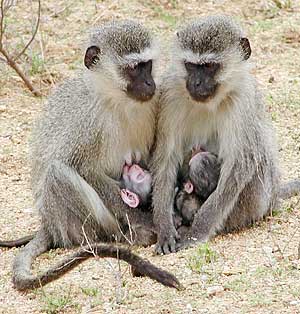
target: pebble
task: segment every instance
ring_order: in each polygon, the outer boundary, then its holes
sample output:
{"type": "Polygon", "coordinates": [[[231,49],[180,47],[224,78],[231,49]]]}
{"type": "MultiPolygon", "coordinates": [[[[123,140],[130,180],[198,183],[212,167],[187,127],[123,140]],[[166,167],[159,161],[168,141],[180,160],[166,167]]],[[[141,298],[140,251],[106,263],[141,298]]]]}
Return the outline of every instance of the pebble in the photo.
{"type": "Polygon", "coordinates": [[[289,304],[294,306],[295,305],[300,305],[300,300],[293,300],[295,301],[291,301],[289,304]]]}
{"type": "Polygon", "coordinates": [[[224,288],[220,285],[216,285],[218,286],[212,286],[207,288],[207,291],[208,295],[212,296],[215,295],[224,291],[224,288]]]}

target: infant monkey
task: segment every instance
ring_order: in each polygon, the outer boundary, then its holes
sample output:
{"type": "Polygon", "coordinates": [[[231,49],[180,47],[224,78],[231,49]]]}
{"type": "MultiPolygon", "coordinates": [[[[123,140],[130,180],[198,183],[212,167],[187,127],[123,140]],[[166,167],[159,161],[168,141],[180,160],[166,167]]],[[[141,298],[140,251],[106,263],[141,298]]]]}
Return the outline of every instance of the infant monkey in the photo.
{"type": "MultiPolygon", "coordinates": [[[[189,162],[188,169],[179,183],[179,190],[175,198],[175,212],[174,217],[176,229],[182,226],[191,226],[194,216],[197,211],[215,189],[218,182],[220,171],[220,165],[217,159],[217,156],[209,152],[204,151],[200,149],[196,153],[192,153],[192,157],[189,162]]],[[[134,208],[140,205],[142,209],[150,209],[151,193],[151,188],[152,178],[150,172],[142,168],[136,164],[124,166],[121,182],[121,196],[123,200],[129,207],[134,208]]]]}
{"type": "Polygon", "coordinates": [[[175,210],[174,221],[176,229],[182,226],[190,227],[194,219],[196,213],[202,205],[208,198],[212,192],[216,189],[220,173],[220,164],[216,155],[212,153],[199,149],[197,152],[192,154],[192,157],[189,162],[188,170],[183,174],[183,178],[179,185],[179,190],[175,198],[175,210]]]}

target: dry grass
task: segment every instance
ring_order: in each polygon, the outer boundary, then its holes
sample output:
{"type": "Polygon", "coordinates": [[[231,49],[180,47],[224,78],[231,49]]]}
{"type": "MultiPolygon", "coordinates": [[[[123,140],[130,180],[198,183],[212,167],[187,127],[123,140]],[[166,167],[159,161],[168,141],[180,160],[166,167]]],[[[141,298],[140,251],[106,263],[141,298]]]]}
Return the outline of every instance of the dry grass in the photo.
{"type": "MultiPolygon", "coordinates": [[[[211,242],[205,252],[215,258],[203,258],[203,250],[192,249],[167,256],[152,256],[152,248],[138,249],[138,253],[176,274],[186,288],[180,292],[168,289],[145,278],[132,278],[123,263],[122,291],[124,296],[120,304],[116,303],[115,291],[117,284],[108,262],[104,260],[92,260],[85,263],[61,279],[39,290],[25,294],[19,293],[12,288],[11,278],[11,264],[18,249],[0,250],[0,313],[181,313],[300,313],[300,265],[297,259],[297,248],[299,240],[300,213],[299,198],[295,198],[282,204],[282,213],[246,231],[217,238],[211,242]]],[[[116,0],[110,1],[57,1],[43,1],[41,26],[36,41],[23,59],[26,71],[32,75],[33,82],[47,95],[52,86],[82,66],[81,50],[85,30],[95,23],[117,18],[136,18],[153,28],[155,32],[167,37],[181,21],[202,15],[224,12],[235,16],[247,29],[253,49],[254,72],[265,92],[267,105],[278,135],[280,158],[284,179],[300,176],[299,158],[300,154],[300,129],[299,125],[300,109],[300,6],[298,0],[209,1],[135,1],[116,0]]],[[[32,124],[40,110],[43,99],[34,98],[24,87],[19,78],[0,62],[0,231],[0,238],[16,238],[37,229],[39,220],[32,209],[32,199],[29,187],[29,173],[27,156],[32,124]]],[[[11,15],[8,42],[11,47],[23,42],[30,36],[32,16],[30,1],[19,1],[19,6],[11,15]]],[[[66,253],[62,249],[42,255],[38,260],[37,267],[45,268],[66,253]]],[[[110,264],[117,268],[116,260],[110,264]]]]}

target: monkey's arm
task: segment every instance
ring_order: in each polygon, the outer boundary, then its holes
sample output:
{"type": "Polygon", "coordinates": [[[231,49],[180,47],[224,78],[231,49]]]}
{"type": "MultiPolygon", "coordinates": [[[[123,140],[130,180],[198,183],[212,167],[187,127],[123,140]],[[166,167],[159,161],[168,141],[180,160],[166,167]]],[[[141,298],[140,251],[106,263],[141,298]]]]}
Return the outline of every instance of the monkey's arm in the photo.
{"type": "Polygon", "coordinates": [[[179,164],[179,158],[175,158],[175,153],[166,158],[159,159],[155,155],[152,163],[153,183],[153,218],[158,234],[158,241],[155,249],[158,254],[167,254],[171,252],[175,252],[176,240],[178,240],[178,234],[175,228],[173,220],[175,189],[179,164]]]}

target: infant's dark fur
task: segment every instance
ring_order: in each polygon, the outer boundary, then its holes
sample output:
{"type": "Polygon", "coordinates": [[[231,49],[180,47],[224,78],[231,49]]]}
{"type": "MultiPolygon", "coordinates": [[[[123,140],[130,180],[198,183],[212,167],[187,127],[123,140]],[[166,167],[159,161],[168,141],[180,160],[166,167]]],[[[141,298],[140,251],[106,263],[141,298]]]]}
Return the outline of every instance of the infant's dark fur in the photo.
{"type": "Polygon", "coordinates": [[[199,152],[192,157],[189,163],[189,168],[182,180],[179,186],[179,191],[176,196],[175,201],[175,211],[174,220],[176,229],[178,229],[182,226],[191,226],[195,214],[217,186],[220,173],[220,164],[216,155],[209,152],[199,152]],[[188,181],[193,185],[193,190],[190,194],[185,190],[185,185],[188,181]]]}

